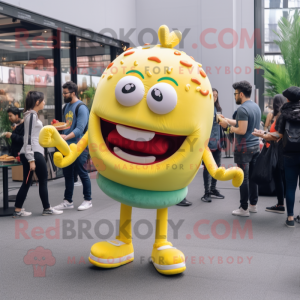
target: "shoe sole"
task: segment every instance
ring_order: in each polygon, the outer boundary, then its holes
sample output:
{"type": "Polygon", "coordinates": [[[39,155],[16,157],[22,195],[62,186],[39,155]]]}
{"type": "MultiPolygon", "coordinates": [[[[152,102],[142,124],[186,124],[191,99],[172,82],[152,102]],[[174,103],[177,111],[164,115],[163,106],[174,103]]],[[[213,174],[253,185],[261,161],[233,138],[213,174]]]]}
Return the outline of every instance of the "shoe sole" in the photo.
{"type": "Polygon", "coordinates": [[[232,213],[232,215],[236,216],[245,217],[249,217],[251,215],[249,214],[250,215],[246,215],[234,214],[232,213]]]}
{"type": "Polygon", "coordinates": [[[83,211],[88,209],[92,207],[91,205],[90,207],[81,209],[78,207],[78,211],[83,211]]]}
{"type": "Polygon", "coordinates": [[[74,209],[74,205],[73,207],[69,208],[71,207],[57,208],[54,207],[54,209],[59,210],[63,210],[74,209]]]}
{"type": "Polygon", "coordinates": [[[294,225],[292,226],[288,225],[285,223],[286,226],[290,228],[294,228],[296,226],[294,225]]]}
{"type": "Polygon", "coordinates": [[[225,199],[225,197],[223,197],[211,196],[212,199],[225,199]]]}
{"type": "Polygon", "coordinates": [[[257,213],[259,211],[250,211],[249,209],[249,213],[257,213]]]}
{"type": "Polygon", "coordinates": [[[162,270],[155,267],[155,264],[154,266],[158,273],[159,272],[160,274],[167,275],[174,275],[179,274],[185,271],[186,270],[186,266],[185,266],[181,268],[174,269],[168,270],[162,270]]]}
{"type": "Polygon", "coordinates": [[[265,211],[274,213],[283,214],[286,212],[284,211],[276,211],[265,209],[265,211]]]}
{"type": "Polygon", "coordinates": [[[211,200],[209,201],[205,200],[201,198],[201,201],[208,203],[209,203],[213,202],[211,200]]]}
{"type": "Polygon", "coordinates": [[[119,261],[123,259],[121,258],[115,258],[117,259],[111,258],[107,263],[99,262],[101,261],[99,260],[103,261],[103,259],[94,257],[90,254],[89,258],[88,258],[90,263],[98,267],[105,268],[116,268],[129,263],[133,261],[134,260],[134,254],[132,253],[128,255],[123,257],[125,260],[121,262],[117,263],[118,260],[119,261]],[[126,259],[126,257],[132,256],[130,259],[126,259]],[[112,263],[108,262],[112,260],[113,260],[112,263]],[[115,260],[117,262],[116,263],[114,262],[115,260]],[[99,261],[97,261],[98,259],[99,261]]]}

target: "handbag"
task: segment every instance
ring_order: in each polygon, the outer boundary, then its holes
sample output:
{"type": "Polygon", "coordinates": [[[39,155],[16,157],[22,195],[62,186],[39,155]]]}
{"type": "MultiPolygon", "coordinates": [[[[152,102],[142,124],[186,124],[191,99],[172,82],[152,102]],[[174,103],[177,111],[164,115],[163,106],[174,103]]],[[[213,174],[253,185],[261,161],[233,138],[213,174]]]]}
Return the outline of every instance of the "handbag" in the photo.
{"type": "Polygon", "coordinates": [[[276,167],[278,160],[278,143],[274,142],[271,142],[269,147],[267,149],[266,144],[265,144],[263,148],[256,161],[253,172],[252,173],[251,180],[255,182],[255,183],[259,185],[264,184],[269,184],[272,180],[273,176],[273,172],[276,167]]]}

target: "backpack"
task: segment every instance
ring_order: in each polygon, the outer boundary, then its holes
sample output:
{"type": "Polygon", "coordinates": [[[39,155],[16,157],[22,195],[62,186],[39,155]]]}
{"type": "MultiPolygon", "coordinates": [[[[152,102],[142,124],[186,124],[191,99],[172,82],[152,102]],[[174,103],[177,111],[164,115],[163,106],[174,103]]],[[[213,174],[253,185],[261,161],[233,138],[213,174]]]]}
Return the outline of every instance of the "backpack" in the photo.
{"type": "Polygon", "coordinates": [[[300,154],[300,122],[296,122],[287,120],[286,123],[285,127],[285,131],[283,135],[283,148],[285,153],[295,153],[299,152],[300,154]]]}
{"type": "MultiPolygon", "coordinates": [[[[76,106],[75,110],[75,114],[77,119],[79,107],[83,105],[88,109],[88,108],[84,103],[80,103],[76,106]]],[[[88,129],[88,122],[83,132],[84,135],[87,131],[88,129]]],[[[65,114],[65,110],[67,105],[66,104],[63,108],[63,117],[65,114]]]]}

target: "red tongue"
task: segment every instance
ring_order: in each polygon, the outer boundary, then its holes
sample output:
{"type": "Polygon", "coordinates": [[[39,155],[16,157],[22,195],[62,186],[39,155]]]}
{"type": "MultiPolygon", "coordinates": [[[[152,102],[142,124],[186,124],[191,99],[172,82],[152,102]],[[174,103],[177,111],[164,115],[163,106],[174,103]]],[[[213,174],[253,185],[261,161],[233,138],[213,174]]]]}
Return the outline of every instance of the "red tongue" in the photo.
{"type": "Polygon", "coordinates": [[[169,143],[168,139],[164,136],[160,136],[156,134],[152,140],[143,142],[144,141],[134,141],[127,139],[123,137],[118,133],[116,129],[112,131],[111,131],[108,136],[108,141],[114,145],[124,149],[129,149],[138,152],[154,155],[161,155],[166,153],[169,147],[169,143]]]}

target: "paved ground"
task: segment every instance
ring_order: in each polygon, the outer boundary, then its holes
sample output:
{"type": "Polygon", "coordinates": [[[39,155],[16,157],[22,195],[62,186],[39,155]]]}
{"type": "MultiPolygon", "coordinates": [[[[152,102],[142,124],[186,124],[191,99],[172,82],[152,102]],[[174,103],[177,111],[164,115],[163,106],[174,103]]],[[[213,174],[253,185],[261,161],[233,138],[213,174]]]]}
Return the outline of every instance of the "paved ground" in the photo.
{"type": "MultiPolygon", "coordinates": [[[[133,210],[135,261],[118,269],[104,270],[91,266],[87,259],[92,244],[100,240],[106,234],[114,236],[116,231],[116,221],[119,216],[119,204],[103,194],[97,186],[95,179],[92,179],[93,209],[81,212],[76,210],[66,211],[61,216],[51,217],[41,216],[42,206],[38,196],[38,187],[32,186],[25,204],[26,210],[33,212],[33,216],[22,219],[23,223],[17,223],[10,217],[0,218],[1,258],[1,271],[0,286],[2,299],[30,299],[34,297],[46,299],[165,299],[253,299],[257,300],[262,299],[299,299],[300,289],[300,225],[296,224],[295,229],[284,227],[285,216],[265,212],[265,207],[276,203],[276,199],[269,197],[259,197],[259,212],[248,218],[239,218],[231,215],[232,210],[238,208],[239,192],[228,183],[218,183],[221,192],[227,197],[223,200],[215,200],[211,203],[203,203],[200,199],[203,193],[202,169],[200,170],[189,189],[188,199],[192,201],[194,205],[185,208],[174,206],[169,209],[169,217],[175,224],[183,219],[178,235],[169,226],[169,240],[186,255],[187,270],[181,275],[170,277],[163,276],[157,273],[152,264],[148,262],[154,240],[153,227],[145,224],[138,226],[138,220],[147,220],[154,224],[155,211],[138,209],[133,210]],[[49,249],[46,260],[48,264],[45,274],[34,268],[26,252],[39,246],[49,249]],[[242,239],[238,230],[239,226],[248,229],[242,239]],[[82,234],[82,226],[90,227],[88,236],[82,234]],[[195,229],[201,220],[208,223],[199,227],[200,236],[195,229]],[[113,227],[109,230],[107,225],[102,224],[99,231],[99,223],[102,219],[113,227]],[[17,229],[25,225],[25,235],[17,229]],[[51,253],[55,260],[48,258],[51,253]],[[45,275],[45,277],[36,277],[36,275],[45,275]],[[72,226],[72,231],[65,229],[72,226]],[[57,227],[56,231],[49,227],[57,227]]],[[[52,206],[62,201],[64,181],[60,179],[49,183],[49,191],[52,206]]],[[[74,201],[77,207],[82,200],[82,187],[76,187],[74,201]]],[[[298,190],[295,211],[298,215],[300,208],[299,203],[300,195],[298,190]]],[[[233,160],[223,158],[223,163],[229,165],[233,160]]],[[[20,184],[10,183],[16,187],[20,184]]]]}

